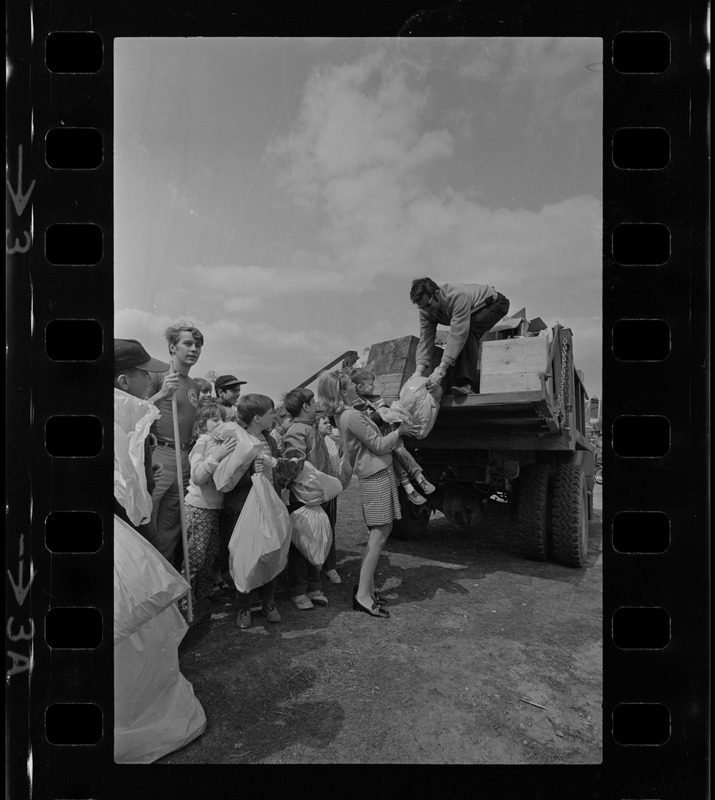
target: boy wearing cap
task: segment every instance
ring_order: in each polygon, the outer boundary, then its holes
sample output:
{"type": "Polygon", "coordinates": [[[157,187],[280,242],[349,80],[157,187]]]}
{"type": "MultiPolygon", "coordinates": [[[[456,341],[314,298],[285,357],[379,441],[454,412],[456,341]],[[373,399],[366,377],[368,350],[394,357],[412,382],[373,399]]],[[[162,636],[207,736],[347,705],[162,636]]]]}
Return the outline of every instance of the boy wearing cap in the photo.
{"type": "Polygon", "coordinates": [[[203,336],[199,330],[183,320],[168,327],[165,334],[171,359],[171,369],[167,372],[151,374],[147,392],[148,400],[154,403],[160,412],[160,416],[151,427],[158,443],[154,452],[154,461],[161,464],[163,469],[154,489],[152,518],[157,528],[159,552],[173,565],[178,566],[181,558],[176,548],[181,536],[180,502],[176,455],[177,447],[180,451],[184,490],[188,487],[190,474],[189,451],[192,443],[195,414],[199,403],[199,385],[189,376],[189,372],[199,359],[204,342],[203,336]],[[179,442],[175,442],[172,396],[175,392],[178,416],[179,442]]]}
{"type": "MultiPolygon", "coordinates": [[[[139,401],[143,400],[149,384],[150,372],[166,371],[169,365],[150,356],[141,343],[133,339],[114,339],[114,367],[115,415],[120,406],[125,406],[129,403],[124,395],[129,395],[139,401]]],[[[156,546],[158,538],[155,525],[151,519],[144,523],[133,523],[125,508],[115,496],[114,501],[114,512],[146,538],[152,544],[156,546]]],[[[153,465],[151,444],[154,437],[149,433],[144,440],[144,474],[147,492],[150,498],[155,485],[155,472],[160,469],[159,465],[153,465]]],[[[140,403],[131,404],[137,417],[142,412],[140,403]]]]}
{"type": "Polygon", "coordinates": [[[232,375],[222,375],[216,378],[215,385],[216,396],[218,404],[230,409],[232,419],[236,419],[236,411],[235,407],[239,399],[241,388],[246,382],[238,379],[232,375]]]}

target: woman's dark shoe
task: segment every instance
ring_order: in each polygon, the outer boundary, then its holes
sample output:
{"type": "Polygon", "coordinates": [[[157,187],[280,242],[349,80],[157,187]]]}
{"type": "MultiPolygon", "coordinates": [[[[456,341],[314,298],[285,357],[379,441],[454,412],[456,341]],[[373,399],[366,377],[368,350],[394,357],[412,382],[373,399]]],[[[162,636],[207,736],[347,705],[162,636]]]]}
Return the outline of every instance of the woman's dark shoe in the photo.
{"type": "Polygon", "coordinates": [[[374,617],[388,618],[390,616],[389,612],[376,603],[373,603],[372,607],[368,608],[364,606],[358,601],[356,595],[353,598],[353,610],[364,612],[374,617]]]}
{"type": "MultiPolygon", "coordinates": [[[[374,603],[380,606],[387,604],[387,601],[381,596],[376,591],[373,595],[373,599],[374,603]]],[[[353,586],[353,598],[355,598],[357,594],[358,589],[358,585],[353,586]]]]}

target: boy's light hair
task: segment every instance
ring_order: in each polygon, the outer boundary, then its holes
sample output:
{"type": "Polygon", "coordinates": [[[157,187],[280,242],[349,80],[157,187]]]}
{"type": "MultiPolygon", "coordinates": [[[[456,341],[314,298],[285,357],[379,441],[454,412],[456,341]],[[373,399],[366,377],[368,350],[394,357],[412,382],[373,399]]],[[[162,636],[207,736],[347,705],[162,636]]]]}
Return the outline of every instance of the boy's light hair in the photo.
{"type": "Polygon", "coordinates": [[[250,425],[255,416],[260,416],[275,408],[274,402],[270,397],[259,394],[247,394],[239,397],[238,401],[235,407],[238,418],[246,425],[250,425]]]}
{"type": "Polygon", "coordinates": [[[195,382],[198,384],[200,393],[208,392],[212,394],[213,390],[212,384],[207,379],[203,378],[194,378],[195,382]]]}
{"type": "Polygon", "coordinates": [[[363,367],[364,368],[354,368],[349,374],[350,378],[355,385],[362,384],[375,379],[376,377],[375,373],[368,369],[363,367]]]}
{"type": "Polygon", "coordinates": [[[275,407],[275,412],[278,417],[290,417],[291,415],[286,409],[284,404],[282,403],[275,407]]]}
{"type": "Polygon", "coordinates": [[[345,406],[342,396],[342,391],[348,388],[351,382],[351,377],[347,374],[338,370],[330,372],[325,372],[319,377],[317,387],[318,396],[321,402],[325,407],[325,414],[332,415],[342,410],[345,406]]]}
{"type": "Polygon", "coordinates": [[[182,332],[187,331],[191,333],[197,345],[204,346],[204,338],[201,332],[188,321],[180,320],[168,326],[164,333],[166,339],[170,350],[172,346],[177,345],[182,332]]]}
{"type": "Polygon", "coordinates": [[[294,418],[300,415],[304,404],[309,404],[315,396],[311,389],[303,388],[296,388],[286,393],[283,399],[283,406],[290,416],[294,418]]]}

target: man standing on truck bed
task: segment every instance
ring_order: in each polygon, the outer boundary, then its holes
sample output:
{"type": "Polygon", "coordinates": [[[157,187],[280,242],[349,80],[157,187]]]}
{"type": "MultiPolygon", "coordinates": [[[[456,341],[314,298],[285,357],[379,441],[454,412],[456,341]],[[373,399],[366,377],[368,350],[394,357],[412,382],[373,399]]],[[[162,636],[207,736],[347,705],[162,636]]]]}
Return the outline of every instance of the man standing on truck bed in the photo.
{"type": "Polygon", "coordinates": [[[431,374],[427,387],[432,388],[440,384],[451,367],[452,371],[451,393],[465,395],[476,392],[478,384],[477,366],[480,338],[506,315],[509,309],[509,300],[491,285],[471,284],[449,284],[437,285],[430,277],[413,280],[410,292],[410,300],[419,308],[420,326],[420,338],[416,354],[416,375],[423,375],[429,369],[435,340],[437,324],[450,325],[450,332],[440,363],[431,374]]]}

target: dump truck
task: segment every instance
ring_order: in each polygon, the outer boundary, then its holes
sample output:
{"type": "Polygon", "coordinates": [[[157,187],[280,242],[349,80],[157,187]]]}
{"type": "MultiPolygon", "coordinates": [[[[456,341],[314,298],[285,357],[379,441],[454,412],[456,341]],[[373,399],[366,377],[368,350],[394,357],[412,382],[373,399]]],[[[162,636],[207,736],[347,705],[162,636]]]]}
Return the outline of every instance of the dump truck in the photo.
{"type": "MultiPolygon", "coordinates": [[[[409,539],[425,533],[436,510],[456,525],[475,529],[496,503],[507,503],[518,524],[519,547],[524,557],[535,560],[551,560],[576,569],[585,565],[588,549],[588,522],[592,515],[595,462],[593,445],[586,434],[588,396],[582,373],[574,366],[572,330],[557,324],[551,329],[531,333],[523,320],[505,318],[480,343],[477,393],[452,397],[448,392],[441,397],[439,412],[431,432],[421,440],[405,436],[405,444],[436,488],[423,505],[414,505],[399,488],[402,518],[395,526],[395,533],[409,539]]],[[[376,388],[388,403],[397,399],[401,387],[414,371],[418,337],[407,336],[371,345],[365,365],[377,375],[376,388]]],[[[436,344],[432,356],[432,366],[439,364],[443,350],[436,344]]]]}

